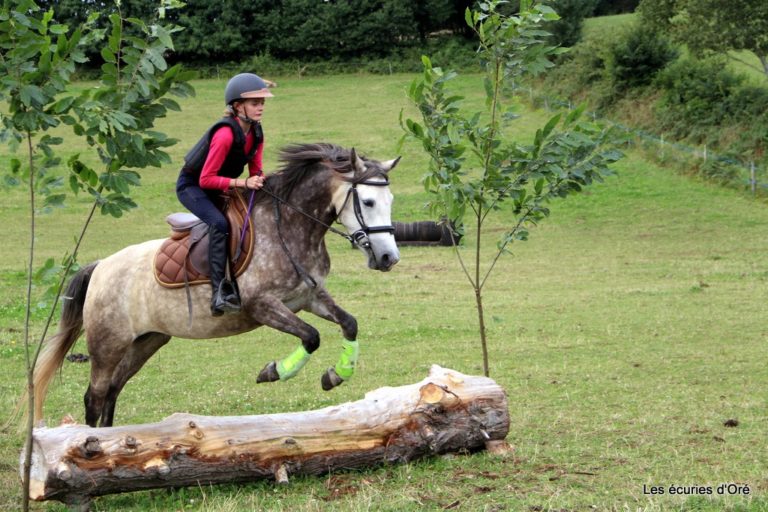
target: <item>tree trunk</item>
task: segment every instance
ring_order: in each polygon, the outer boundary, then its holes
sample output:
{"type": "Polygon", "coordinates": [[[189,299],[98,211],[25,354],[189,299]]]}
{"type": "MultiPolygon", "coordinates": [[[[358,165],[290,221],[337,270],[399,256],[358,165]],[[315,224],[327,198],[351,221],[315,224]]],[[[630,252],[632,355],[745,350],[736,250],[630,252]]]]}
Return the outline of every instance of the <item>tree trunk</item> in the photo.
{"type": "Polygon", "coordinates": [[[34,430],[30,495],[33,500],[57,500],[86,509],[92,496],[154,488],[205,485],[215,483],[252,481],[267,478],[286,484],[291,474],[318,475],[337,470],[361,468],[388,463],[406,462],[426,455],[504,448],[509,426],[506,393],[492,379],[467,375],[433,365],[428,377],[419,383],[395,388],[386,387],[367,393],[365,399],[312,411],[252,416],[215,417],[176,413],[158,423],[105,428],[94,428],[72,424],[34,430]]]}

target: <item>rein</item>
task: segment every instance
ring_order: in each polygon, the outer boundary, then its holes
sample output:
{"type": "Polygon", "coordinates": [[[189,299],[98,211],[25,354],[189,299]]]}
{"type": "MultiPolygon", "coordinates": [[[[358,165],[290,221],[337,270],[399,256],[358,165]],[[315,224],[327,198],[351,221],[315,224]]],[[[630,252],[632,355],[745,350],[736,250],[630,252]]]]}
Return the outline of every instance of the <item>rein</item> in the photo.
{"type": "Polygon", "coordinates": [[[283,204],[313,221],[325,227],[330,231],[345,238],[350,242],[354,243],[353,237],[327,224],[296,206],[286,201],[273,193],[265,187],[263,187],[259,190],[272,197],[274,202],[283,204]]]}
{"type": "Polygon", "coordinates": [[[279,206],[280,202],[276,195],[269,193],[272,195],[273,199],[274,212],[278,235],[279,240],[284,251],[298,276],[300,276],[309,287],[313,289],[317,287],[317,283],[314,279],[293,257],[286,244],[282,234],[281,225],[281,215],[279,206]]]}
{"type": "MultiPolygon", "coordinates": [[[[279,207],[281,203],[327,229],[333,233],[343,237],[354,245],[370,250],[371,245],[367,235],[371,233],[389,232],[394,233],[395,229],[393,225],[368,227],[363,217],[357,188],[358,184],[373,186],[389,186],[389,180],[385,177],[384,181],[372,181],[366,180],[353,183],[348,191],[343,204],[336,216],[335,221],[346,206],[351,196],[355,216],[361,227],[350,235],[337,229],[273,193],[264,186],[260,190],[273,198],[275,217],[279,239],[284,250],[296,272],[310,288],[317,288],[317,283],[293,257],[287,247],[281,231],[281,216],[279,207]]],[[[250,209],[255,193],[252,193],[248,217],[250,217],[250,209]]]]}
{"type": "Polygon", "coordinates": [[[359,245],[366,248],[370,247],[370,243],[367,239],[367,234],[385,232],[394,233],[395,229],[393,225],[383,226],[367,226],[363,217],[358,193],[357,189],[357,185],[377,186],[389,186],[389,180],[385,178],[385,181],[374,181],[366,180],[354,183],[352,185],[348,191],[345,200],[336,217],[344,210],[351,196],[356,218],[361,227],[350,235],[339,230],[281,198],[273,193],[264,186],[260,190],[272,197],[275,202],[281,203],[308,218],[314,222],[323,226],[333,233],[343,237],[355,245],[359,245]]]}
{"type": "Polygon", "coordinates": [[[255,194],[256,190],[252,190],[246,214],[240,236],[239,243],[237,246],[237,251],[233,260],[236,262],[239,258],[242,251],[242,245],[244,241],[252,210],[254,203],[255,194]]]}

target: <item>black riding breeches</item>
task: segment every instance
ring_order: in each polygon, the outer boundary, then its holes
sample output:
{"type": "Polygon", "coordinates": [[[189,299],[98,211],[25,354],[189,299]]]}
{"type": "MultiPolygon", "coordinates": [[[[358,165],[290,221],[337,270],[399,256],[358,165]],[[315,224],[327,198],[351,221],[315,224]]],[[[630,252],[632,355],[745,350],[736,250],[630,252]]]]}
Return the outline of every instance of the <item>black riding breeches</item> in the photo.
{"type": "Polygon", "coordinates": [[[209,226],[213,227],[222,233],[228,234],[229,230],[228,222],[225,216],[215,204],[214,199],[220,192],[216,191],[207,192],[195,184],[181,183],[177,183],[177,196],[180,202],[191,212],[198,217],[209,226]]]}

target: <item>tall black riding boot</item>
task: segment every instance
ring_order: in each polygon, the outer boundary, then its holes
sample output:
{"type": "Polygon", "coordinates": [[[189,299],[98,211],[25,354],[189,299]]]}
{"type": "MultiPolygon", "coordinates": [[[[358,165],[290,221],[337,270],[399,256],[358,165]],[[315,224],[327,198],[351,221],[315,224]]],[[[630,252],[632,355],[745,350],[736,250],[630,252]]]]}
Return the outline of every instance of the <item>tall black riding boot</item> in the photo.
{"type": "Polygon", "coordinates": [[[230,313],[239,312],[241,308],[240,299],[236,285],[226,279],[227,257],[227,234],[221,232],[212,226],[209,226],[209,254],[210,276],[212,287],[211,312],[213,316],[219,316],[225,313],[230,313]]]}

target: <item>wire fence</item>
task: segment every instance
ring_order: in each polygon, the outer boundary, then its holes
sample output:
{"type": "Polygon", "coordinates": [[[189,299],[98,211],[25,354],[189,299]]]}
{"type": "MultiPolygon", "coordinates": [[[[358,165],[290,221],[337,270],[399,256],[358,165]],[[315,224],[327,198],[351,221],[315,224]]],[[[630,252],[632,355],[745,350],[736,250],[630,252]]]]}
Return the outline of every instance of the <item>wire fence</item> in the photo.
{"type": "MultiPolygon", "coordinates": [[[[753,159],[744,160],[733,156],[713,152],[705,145],[695,147],[675,141],[666,140],[663,134],[658,134],[628,126],[606,118],[593,111],[584,112],[593,119],[608,123],[627,134],[627,146],[640,146],[654,154],[660,161],[665,162],[671,159],[686,162],[698,160],[699,173],[704,177],[726,185],[749,191],[754,197],[768,195],[768,168],[765,162],[760,162],[753,159]]],[[[565,109],[572,110],[577,107],[570,101],[535,93],[530,87],[516,87],[520,91],[525,91],[534,105],[540,105],[551,111],[565,109]]]]}

